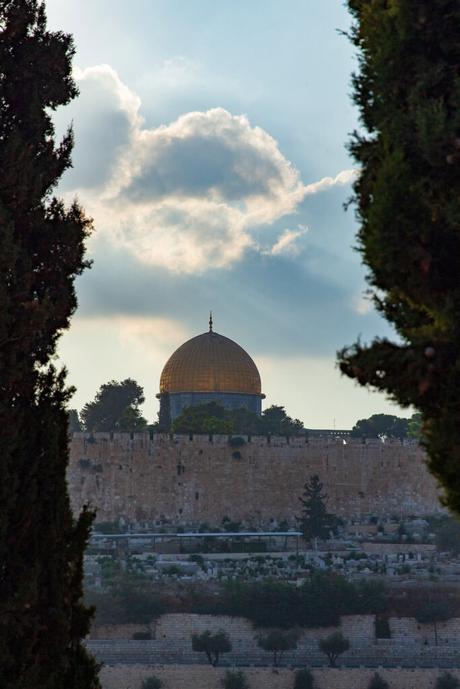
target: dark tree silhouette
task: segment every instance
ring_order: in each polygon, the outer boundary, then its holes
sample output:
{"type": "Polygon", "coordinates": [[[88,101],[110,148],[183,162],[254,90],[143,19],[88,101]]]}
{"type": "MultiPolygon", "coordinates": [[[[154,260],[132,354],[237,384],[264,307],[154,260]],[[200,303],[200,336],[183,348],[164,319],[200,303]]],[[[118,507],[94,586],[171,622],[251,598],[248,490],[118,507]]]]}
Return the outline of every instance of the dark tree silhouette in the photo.
{"type": "Polygon", "coordinates": [[[328,658],[330,667],[336,667],[336,662],[338,657],[350,648],[350,642],[343,636],[341,632],[336,632],[319,641],[319,648],[328,658]]]}
{"type": "Polygon", "coordinates": [[[422,439],[429,456],[429,468],[443,485],[446,505],[460,513],[460,280],[460,152],[459,63],[460,5],[456,0],[399,0],[393,3],[364,0],[347,0],[355,22],[350,38],[359,51],[360,71],[354,78],[354,100],[360,109],[363,130],[355,133],[350,148],[360,167],[360,175],[354,186],[359,220],[358,246],[368,270],[368,278],[376,306],[397,331],[398,342],[378,338],[369,346],[358,344],[339,353],[340,370],[360,383],[383,391],[404,407],[413,406],[422,413],[422,439]]]}
{"type": "Polygon", "coordinates": [[[368,685],[367,689],[389,689],[389,685],[387,681],[385,680],[376,672],[377,673],[374,673],[368,685]]]}
{"type": "Polygon", "coordinates": [[[314,689],[314,678],[310,670],[306,668],[295,671],[294,685],[293,689],[314,689]]]}
{"type": "Polygon", "coordinates": [[[79,417],[77,409],[68,409],[68,428],[70,433],[80,432],[82,430],[82,426],[79,417]]]}
{"type": "Polygon", "coordinates": [[[85,405],[80,416],[86,430],[92,432],[129,431],[140,431],[146,428],[146,420],[142,417],[139,407],[144,401],[143,388],[133,379],[128,378],[120,382],[112,381],[102,385],[97,393],[94,401],[85,405]]]}
{"type": "Polygon", "coordinates": [[[278,665],[285,651],[297,649],[299,635],[296,630],[288,630],[276,629],[270,631],[266,634],[257,637],[257,644],[264,650],[273,653],[273,663],[275,667],[278,665]]]}
{"type": "Polygon", "coordinates": [[[92,225],[76,202],[69,208],[51,196],[63,172],[71,165],[72,135],[70,129],[59,144],[55,142],[51,114],[58,106],[67,104],[78,94],[70,72],[74,50],[71,36],[47,30],[44,4],[36,0],[1,0],[0,5],[0,437],[0,684],[3,689],[93,689],[99,686],[96,665],[80,641],[89,631],[90,612],[82,604],[82,561],[93,515],[85,510],[76,522],[71,512],[66,483],[68,456],[68,415],[66,408],[72,391],[65,388],[65,371],[58,371],[51,363],[59,336],[76,307],[74,281],[87,265],[84,260],[84,241],[92,225]]]}
{"type": "Polygon", "coordinates": [[[246,677],[242,671],[235,671],[227,670],[227,671],[222,681],[222,685],[224,689],[249,689],[249,684],[246,677]]]}
{"type": "Polygon", "coordinates": [[[359,420],[352,429],[351,434],[353,437],[376,438],[384,436],[395,438],[406,438],[408,433],[409,419],[386,414],[375,414],[368,418],[359,420]]]}
{"type": "Polygon", "coordinates": [[[445,672],[436,679],[435,689],[460,689],[460,681],[449,672],[445,672]]]}
{"type": "Polygon", "coordinates": [[[210,664],[214,666],[217,666],[220,654],[230,652],[232,649],[232,645],[228,636],[223,630],[216,633],[207,630],[200,634],[192,634],[192,647],[195,652],[204,652],[210,664]]]}
{"type": "Polygon", "coordinates": [[[438,640],[437,627],[438,623],[449,620],[453,615],[453,610],[451,605],[447,602],[441,601],[429,600],[417,610],[415,617],[419,623],[433,624],[433,629],[435,637],[435,645],[438,646],[438,640]]]}

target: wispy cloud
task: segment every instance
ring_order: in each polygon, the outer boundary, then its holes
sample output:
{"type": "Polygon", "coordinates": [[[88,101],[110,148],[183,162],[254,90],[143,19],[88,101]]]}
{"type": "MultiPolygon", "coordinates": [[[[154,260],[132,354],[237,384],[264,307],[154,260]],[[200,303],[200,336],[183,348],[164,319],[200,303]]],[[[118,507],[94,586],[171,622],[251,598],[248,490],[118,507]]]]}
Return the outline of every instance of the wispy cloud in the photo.
{"type": "Polygon", "coordinates": [[[300,253],[301,248],[298,240],[306,234],[308,230],[307,227],[299,225],[298,229],[296,230],[285,229],[276,242],[271,248],[268,253],[273,256],[282,255],[288,255],[295,256],[300,253]]]}
{"type": "Polygon", "coordinates": [[[355,169],[349,169],[340,172],[334,177],[325,177],[317,182],[311,183],[304,187],[304,191],[305,195],[315,194],[336,186],[344,186],[352,184],[359,174],[359,171],[355,169]]]}

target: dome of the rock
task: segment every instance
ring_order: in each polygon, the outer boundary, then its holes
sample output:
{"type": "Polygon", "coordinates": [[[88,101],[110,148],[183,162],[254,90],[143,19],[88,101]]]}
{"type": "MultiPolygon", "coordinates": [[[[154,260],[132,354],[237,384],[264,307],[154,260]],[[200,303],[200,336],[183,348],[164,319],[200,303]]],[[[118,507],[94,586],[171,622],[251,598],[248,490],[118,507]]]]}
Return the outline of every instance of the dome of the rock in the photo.
{"type": "Polygon", "coordinates": [[[192,338],[180,346],[172,355],[164,366],[160,380],[160,397],[162,404],[167,397],[171,420],[175,418],[186,407],[213,401],[227,408],[247,408],[256,413],[261,414],[261,382],[258,370],[253,360],[243,348],[232,340],[213,331],[211,320],[210,331],[192,338]]]}

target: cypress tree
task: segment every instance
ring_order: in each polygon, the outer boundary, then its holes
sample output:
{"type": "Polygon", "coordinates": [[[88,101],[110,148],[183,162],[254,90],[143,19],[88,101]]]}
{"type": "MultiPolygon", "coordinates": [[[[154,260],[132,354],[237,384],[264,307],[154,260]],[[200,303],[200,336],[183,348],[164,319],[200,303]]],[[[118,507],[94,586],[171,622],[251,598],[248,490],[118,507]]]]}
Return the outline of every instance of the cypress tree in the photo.
{"type": "Polygon", "coordinates": [[[338,353],[341,371],[361,383],[386,392],[389,397],[404,407],[412,405],[422,413],[422,441],[427,449],[429,468],[444,487],[444,503],[460,514],[460,101],[460,5],[457,0],[347,0],[355,21],[350,38],[358,49],[360,69],[353,79],[355,103],[359,106],[363,128],[353,135],[350,148],[362,171],[354,187],[359,221],[358,246],[368,270],[368,279],[375,304],[397,332],[398,339],[377,339],[367,347],[359,343],[338,353]]]}
{"type": "Polygon", "coordinates": [[[66,407],[72,391],[65,387],[65,371],[58,371],[51,363],[59,336],[76,307],[74,280],[85,268],[84,241],[92,225],[76,202],[69,209],[51,195],[62,174],[71,164],[72,134],[70,129],[60,143],[55,142],[51,114],[58,106],[67,104],[77,93],[70,71],[74,50],[71,36],[47,31],[44,4],[36,0],[0,0],[0,449],[0,686],[4,689],[92,689],[99,687],[96,664],[80,642],[88,631],[91,612],[82,605],[82,572],[83,554],[93,515],[86,509],[76,521],[71,512],[66,482],[68,455],[68,415],[66,407]]]}
{"type": "Polygon", "coordinates": [[[306,540],[321,539],[326,540],[330,538],[331,531],[336,531],[338,524],[338,518],[334,515],[327,512],[326,503],[328,496],[322,492],[323,488],[323,484],[319,479],[319,475],[313,475],[304,485],[303,495],[299,499],[302,506],[302,513],[300,517],[296,517],[303,535],[306,540]]]}

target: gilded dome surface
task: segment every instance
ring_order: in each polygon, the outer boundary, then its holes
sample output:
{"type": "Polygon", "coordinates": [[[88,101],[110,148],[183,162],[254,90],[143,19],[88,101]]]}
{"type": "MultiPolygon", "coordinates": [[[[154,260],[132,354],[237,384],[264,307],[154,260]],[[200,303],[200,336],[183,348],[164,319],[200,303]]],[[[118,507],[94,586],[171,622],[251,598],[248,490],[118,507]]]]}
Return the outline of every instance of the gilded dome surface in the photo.
{"type": "Polygon", "coordinates": [[[237,393],[261,395],[261,382],[258,370],[251,357],[237,343],[226,337],[211,331],[192,338],[179,347],[172,355],[165,365],[161,375],[160,384],[160,393],[193,392],[214,392],[237,393]]]}

